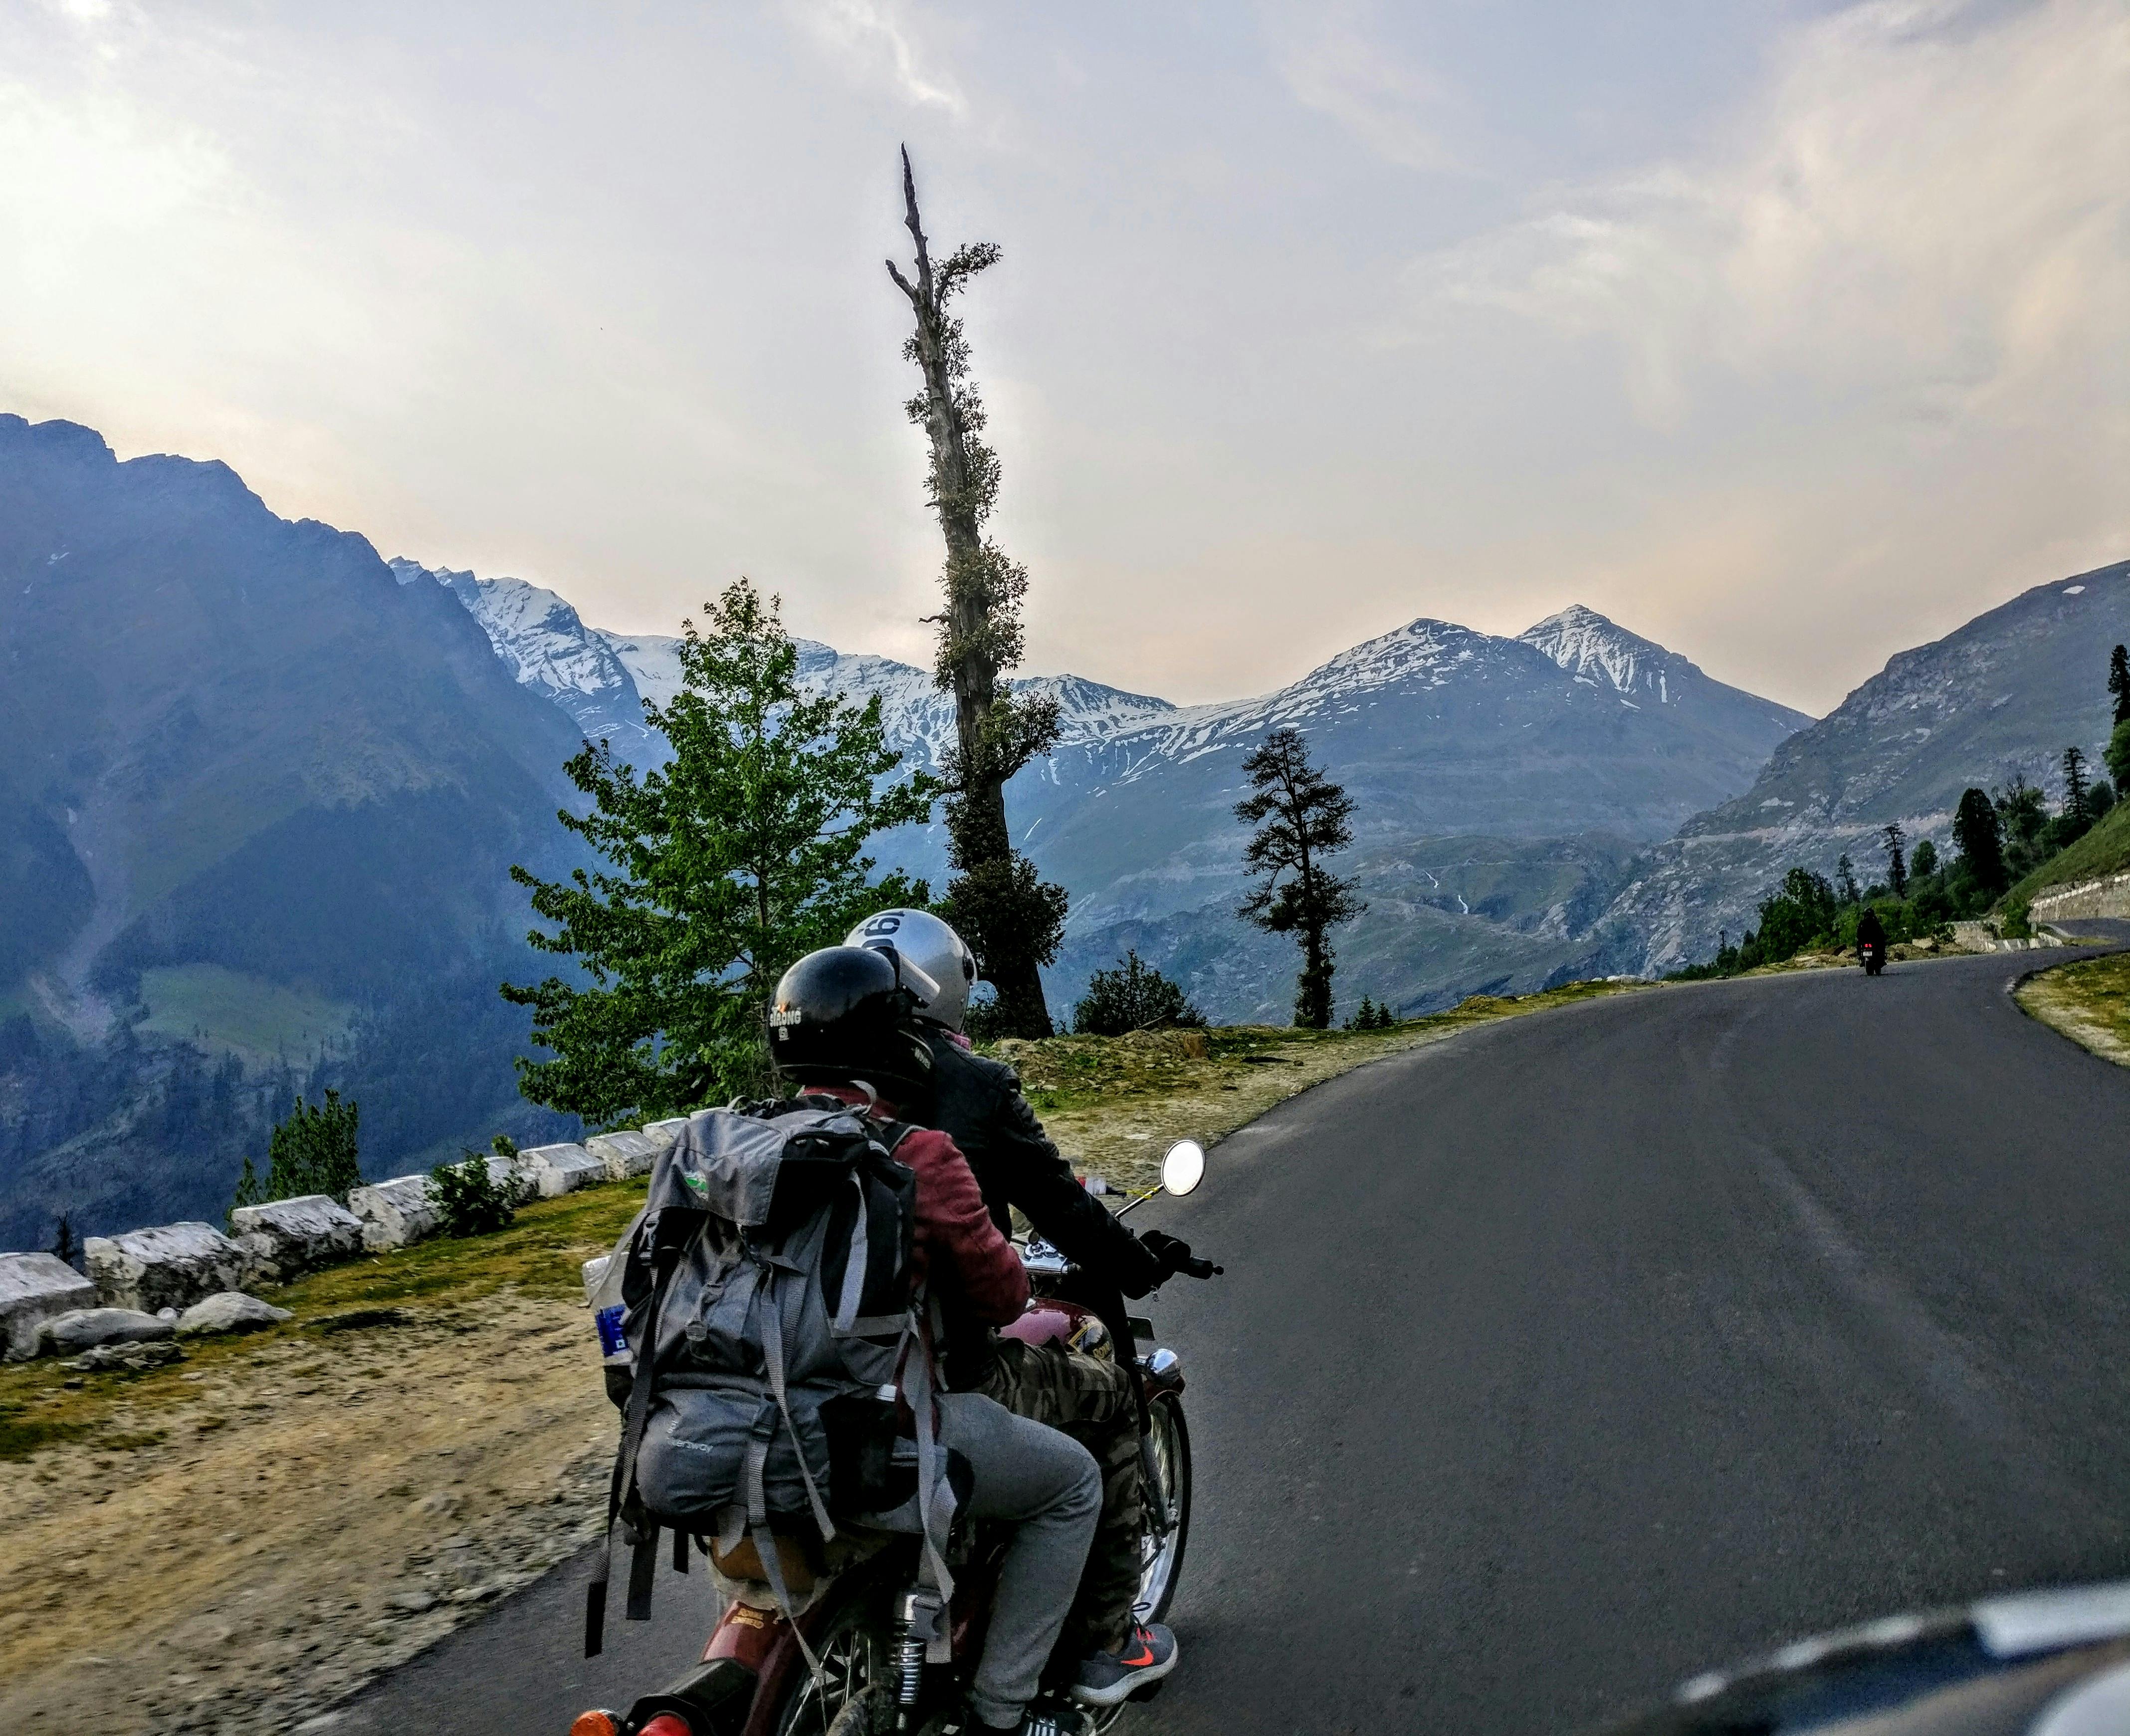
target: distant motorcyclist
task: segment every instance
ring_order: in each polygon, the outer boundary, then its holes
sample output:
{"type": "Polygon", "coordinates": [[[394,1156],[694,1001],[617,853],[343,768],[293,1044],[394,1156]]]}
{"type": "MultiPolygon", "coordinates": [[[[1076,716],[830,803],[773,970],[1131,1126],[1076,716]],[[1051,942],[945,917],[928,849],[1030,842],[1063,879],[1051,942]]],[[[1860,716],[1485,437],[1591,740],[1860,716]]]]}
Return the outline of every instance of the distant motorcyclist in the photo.
{"type": "MultiPolygon", "coordinates": [[[[1010,1233],[1011,1209],[1018,1208],[1037,1232],[1092,1276],[1134,1298],[1144,1295],[1192,1259],[1188,1244],[1155,1231],[1137,1237],[1078,1182],[1022,1094],[1019,1077],[1010,1065],[973,1054],[961,1028],[977,970],[974,954],[952,927],[929,912],[899,908],[881,912],[853,930],[846,943],[895,953],[938,987],[917,1011],[934,1061],[930,1124],[948,1133],[967,1159],[1001,1232],[1010,1233]]],[[[1034,1346],[1001,1339],[975,1387],[1019,1414],[1058,1427],[1084,1442],[1102,1469],[1106,1495],[1100,1527],[1060,1651],[1081,1660],[1072,1691],[1083,1704],[1111,1706],[1170,1672],[1178,1659],[1175,1637],[1162,1624],[1136,1623],[1132,1611],[1139,1585],[1142,1487],[1137,1402],[1128,1365],[1134,1346],[1116,1346],[1122,1365],[1053,1345],[1034,1346]]]]}
{"type": "Polygon", "coordinates": [[[1869,968],[1874,962],[1883,965],[1886,957],[1887,936],[1884,928],[1875,910],[1867,905],[1860,915],[1856,931],[1856,942],[1860,960],[1869,968]]]}

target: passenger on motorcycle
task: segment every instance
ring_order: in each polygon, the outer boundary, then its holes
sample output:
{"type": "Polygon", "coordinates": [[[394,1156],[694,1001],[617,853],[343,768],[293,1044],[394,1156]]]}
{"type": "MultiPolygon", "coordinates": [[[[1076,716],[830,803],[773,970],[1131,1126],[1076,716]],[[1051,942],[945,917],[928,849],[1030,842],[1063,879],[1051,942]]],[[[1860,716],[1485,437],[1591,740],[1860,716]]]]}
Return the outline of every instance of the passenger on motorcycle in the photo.
{"type": "MultiPolygon", "coordinates": [[[[1031,1733],[1059,1729],[1056,1717],[1029,1708],[1072,1600],[1102,1505],[1101,1475],[1086,1449],[1065,1434],[1019,1416],[981,1392],[945,1391],[937,1400],[939,1442],[968,1460],[974,1476],[967,1513],[1014,1526],[971,1695],[971,1713],[984,1727],[1031,1733]]],[[[808,954],[787,972],[776,989],[774,1056],[781,1075],[886,1119],[909,1119],[908,1108],[929,1096],[931,1054],[910,1020],[911,997],[895,965],[877,953],[843,946],[808,954]]],[[[896,1145],[894,1156],[916,1174],[916,1259],[945,1320],[944,1382],[966,1389],[990,1345],[990,1328],[1017,1318],[1029,1296],[1025,1270],[989,1213],[971,1169],[948,1134],[919,1126],[896,1145]]]]}
{"type": "MultiPolygon", "coordinates": [[[[1019,1208],[1036,1232],[1091,1275],[1133,1298],[1144,1295],[1192,1258],[1188,1245],[1157,1231],[1137,1237],[1079,1183],[1027,1102],[1012,1067],[972,1053],[961,1029],[977,967],[972,950],[951,926],[927,911],[899,909],[883,911],[855,929],[846,944],[892,952],[937,989],[922,996],[918,1016],[932,1064],[929,1102],[905,1106],[908,1113],[946,1132],[965,1156],[998,1230],[1010,1234],[1011,1209],[1019,1208]]],[[[1167,1627],[1133,1619],[1141,1576],[1142,1485],[1138,1406],[1128,1368],[1061,1346],[998,1340],[956,1377],[1019,1414],[1063,1429],[1087,1447],[1103,1471],[1102,1518],[1060,1648],[1063,1657],[1077,1660],[1072,1692],[1083,1704],[1111,1706],[1170,1672],[1178,1661],[1176,1638],[1167,1627]]]]}
{"type": "Polygon", "coordinates": [[[1875,948],[1875,956],[1883,962],[1885,956],[1886,933],[1879,917],[1873,908],[1866,905],[1859,917],[1856,931],[1856,943],[1860,958],[1865,956],[1865,948],[1875,948]]]}

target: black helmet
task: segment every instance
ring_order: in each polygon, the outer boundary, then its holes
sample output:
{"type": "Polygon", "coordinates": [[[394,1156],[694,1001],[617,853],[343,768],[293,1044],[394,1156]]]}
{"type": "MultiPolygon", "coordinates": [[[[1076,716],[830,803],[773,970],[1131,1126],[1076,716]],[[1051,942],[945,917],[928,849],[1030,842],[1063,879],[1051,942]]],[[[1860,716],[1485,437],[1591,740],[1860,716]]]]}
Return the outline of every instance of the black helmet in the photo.
{"type": "Polygon", "coordinates": [[[904,982],[893,954],[847,945],[823,949],[805,956],[789,968],[777,985],[769,1016],[771,1059],[781,1074],[804,1083],[867,1083],[888,1095],[929,1091],[932,1061],[929,1050],[910,1022],[921,997],[904,982]]]}

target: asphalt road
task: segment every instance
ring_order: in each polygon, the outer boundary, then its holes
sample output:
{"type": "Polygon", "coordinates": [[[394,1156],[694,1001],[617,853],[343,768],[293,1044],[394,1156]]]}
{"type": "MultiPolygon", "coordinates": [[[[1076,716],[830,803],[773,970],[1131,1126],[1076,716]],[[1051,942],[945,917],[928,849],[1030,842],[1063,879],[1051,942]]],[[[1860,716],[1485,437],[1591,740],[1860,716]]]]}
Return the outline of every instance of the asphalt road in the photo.
{"type": "MultiPolygon", "coordinates": [[[[2024,1018],[2005,992],[2027,959],[2001,956],[1655,991],[1516,1019],[1367,1069],[1301,1097],[1215,1149],[1200,1193],[1146,1211],[1228,1266],[1211,1284],[1172,1284],[1152,1305],[1162,1338],[1185,1356],[1200,1482],[1189,1557],[1175,1617],[1186,1661],[1163,1696],[1127,1723],[1137,1733],[1569,1732],[1642,1705],[1698,1670],[1832,1624],[2031,1583],[2130,1574],[2130,1389],[2123,1363],[2130,1294],[2130,1077],[2024,1018]]],[[[709,1622],[704,1580],[661,1575],[657,1621],[628,1630],[595,1666],[576,1657],[580,1570],[566,1570],[460,1633],[350,1710],[334,1736],[414,1729],[558,1736],[583,1705],[627,1700],[692,1657],[709,1622]]]]}

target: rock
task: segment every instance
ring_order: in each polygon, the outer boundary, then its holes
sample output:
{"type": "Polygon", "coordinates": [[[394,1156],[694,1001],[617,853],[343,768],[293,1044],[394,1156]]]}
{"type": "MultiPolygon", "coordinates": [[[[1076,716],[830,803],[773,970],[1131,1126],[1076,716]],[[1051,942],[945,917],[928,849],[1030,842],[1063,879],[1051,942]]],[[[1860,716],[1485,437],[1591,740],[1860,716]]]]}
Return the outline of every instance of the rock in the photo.
{"type": "Polygon", "coordinates": [[[584,1150],[604,1164],[608,1179],[618,1181],[649,1174],[661,1147],[643,1132],[623,1130],[590,1137],[584,1142],[584,1150]]]}
{"type": "Polygon", "coordinates": [[[240,1291],[231,1290],[213,1295],[187,1310],[176,1323],[175,1334],[180,1337],[213,1334],[247,1332],[264,1329],[292,1318],[290,1312],[240,1291]]]}
{"type": "Polygon", "coordinates": [[[98,1299],[94,1284],[50,1253],[36,1252],[0,1254],[0,1359],[24,1360],[38,1355],[39,1331],[44,1322],[65,1313],[93,1308],[98,1299]]]}
{"type": "Polygon", "coordinates": [[[183,1309],[206,1295],[236,1287],[245,1279],[246,1252],[207,1223],[189,1222],[131,1231],[115,1237],[88,1237],[83,1246],[88,1272],[104,1303],[152,1313],[167,1305],[183,1309]]]}
{"type": "Polygon", "coordinates": [[[406,1246],[437,1232],[439,1219],[427,1175],[410,1175],[356,1188],[350,1192],[349,1209],[362,1223],[362,1245],[366,1251],[378,1251],[406,1246]]]}
{"type": "Polygon", "coordinates": [[[96,1347],[63,1364],[65,1368],[81,1373],[120,1371],[141,1372],[183,1360],[184,1351],[174,1342],[166,1339],[154,1341],[107,1344],[96,1347]]]}
{"type": "Polygon", "coordinates": [[[689,1117],[681,1117],[647,1123],[642,1131],[645,1136],[661,1150],[670,1147],[676,1141],[681,1131],[687,1124],[689,1117]]]}
{"type": "Polygon", "coordinates": [[[45,1322],[39,1334],[38,1353],[71,1356],[102,1346],[166,1340],[173,1336],[173,1324],[155,1315],[123,1308],[93,1308],[71,1312],[45,1322]]]}
{"type": "Polygon", "coordinates": [[[426,1590],[416,1590],[393,1595],[386,1599],[387,1608],[403,1614],[422,1614],[435,1608],[439,1600],[434,1593],[426,1590]]]}
{"type": "Polygon", "coordinates": [[[356,1215],[326,1195],[313,1194],[235,1208],[230,1217],[238,1244],[251,1255],[257,1276],[283,1283],[303,1273],[355,1256],[362,1251],[363,1223],[356,1215]]]}
{"type": "Polygon", "coordinates": [[[542,1197],[556,1197],[586,1186],[599,1184],[609,1179],[605,1164],[577,1144],[562,1144],[527,1149],[518,1154],[518,1167],[532,1180],[536,1191],[542,1197]]]}
{"type": "Polygon", "coordinates": [[[491,1154],[485,1158],[490,1184],[506,1193],[513,1203],[523,1203],[536,1195],[534,1181],[521,1166],[517,1158],[491,1154]]]}

